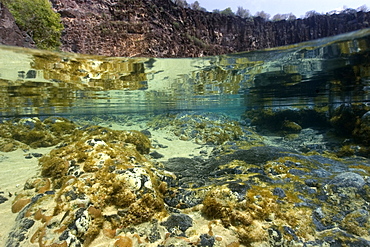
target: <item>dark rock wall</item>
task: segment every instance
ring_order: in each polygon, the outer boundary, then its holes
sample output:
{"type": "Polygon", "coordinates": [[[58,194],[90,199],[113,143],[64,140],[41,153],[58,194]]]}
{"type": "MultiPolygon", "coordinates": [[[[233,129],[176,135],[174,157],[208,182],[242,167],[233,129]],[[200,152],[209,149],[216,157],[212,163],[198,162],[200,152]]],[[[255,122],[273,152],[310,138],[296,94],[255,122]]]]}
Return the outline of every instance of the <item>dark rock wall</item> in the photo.
{"type": "Polygon", "coordinates": [[[10,45],[26,47],[34,47],[32,39],[25,34],[21,32],[17,25],[16,24],[14,18],[6,7],[0,2],[0,44],[6,45],[10,45]]]}
{"type": "Polygon", "coordinates": [[[292,21],[267,22],[261,18],[245,19],[182,8],[174,4],[169,0],[51,0],[55,10],[60,13],[65,27],[62,37],[62,51],[113,56],[142,56],[165,57],[194,57],[229,53],[281,46],[334,35],[364,28],[370,27],[370,12],[365,13],[361,12],[333,15],[320,15],[305,19],[299,19],[292,21]]]}
{"type": "Polygon", "coordinates": [[[238,52],[280,46],[325,37],[369,27],[370,13],[354,13],[333,15],[329,16],[323,15],[314,16],[307,19],[299,19],[292,21],[267,22],[261,18],[245,19],[181,8],[168,0],[92,0],[88,1],[78,0],[52,0],[54,7],[62,16],[66,29],[63,35],[63,50],[76,52],[114,56],[144,56],[167,57],[193,57],[238,52]]]}

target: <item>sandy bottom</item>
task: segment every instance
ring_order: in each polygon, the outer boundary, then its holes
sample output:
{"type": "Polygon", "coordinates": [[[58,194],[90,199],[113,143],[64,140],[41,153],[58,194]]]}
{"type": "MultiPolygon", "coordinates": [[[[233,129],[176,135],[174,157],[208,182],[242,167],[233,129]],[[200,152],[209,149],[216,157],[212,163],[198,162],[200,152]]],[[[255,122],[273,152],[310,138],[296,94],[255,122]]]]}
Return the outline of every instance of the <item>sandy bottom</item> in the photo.
{"type": "MultiPolygon", "coordinates": [[[[151,152],[156,151],[164,156],[163,158],[156,159],[156,161],[166,161],[171,158],[176,157],[186,157],[190,158],[195,156],[199,156],[208,157],[213,148],[212,146],[203,145],[197,144],[191,141],[185,141],[181,140],[174,134],[169,130],[163,129],[155,130],[149,129],[151,136],[150,140],[152,144],[156,148],[151,149],[151,152]],[[160,144],[159,146],[163,146],[166,148],[156,147],[160,144]]],[[[114,124],[98,124],[102,126],[110,128],[114,130],[135,130],[139,131],[147,129],[145,124],[139,125],[122,125],[112,123],[114,124]]]]}
{"type": "Polygon", "coordinates": [[[0,152],[0,164],[1,168],[0,177],[0,192],[4,192],[1,195],[9,199],[0,205],[0,245],[4,247],[8,236],[11,229],[13,228],[17,214],[13,214],[11,211],[12,202],[17,194],[22,191],[25,183],[28,179],[36,175],[38,171],[38,159],[34,157],[30,159],[24,158],[31,153],[36,153],[45,154],[49,153],[52,147],[47,148],[33,149],[23,151],[20,149],[8,153],[0,152]]]}

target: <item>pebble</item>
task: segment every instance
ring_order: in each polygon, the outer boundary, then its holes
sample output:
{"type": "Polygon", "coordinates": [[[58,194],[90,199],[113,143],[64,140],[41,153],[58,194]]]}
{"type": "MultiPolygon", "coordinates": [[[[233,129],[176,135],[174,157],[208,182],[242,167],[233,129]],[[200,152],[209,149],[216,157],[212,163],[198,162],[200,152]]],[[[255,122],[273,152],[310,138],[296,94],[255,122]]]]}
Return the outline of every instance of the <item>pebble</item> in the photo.
{"type": "Polygon", "coordinates": [[[273,194],[279,196],[277,197],[282,198],[286,197],[285,191],[281,188],[277,187],[275,189],[274,187],[273,194]]]}
{"type": "Polygon", "coordinates": [[[40,153],[32,153],[32,156],[36,158],[38,158],[42,157],[42,154],[40,153]]]}
{"type": "Polygon", "coordinates": [[[1,195],[0,196],[0,204],[1,204],[8,200],[7,198],[1,195]]]}
{"type": "Polygon", "coordinates": [[[27,153],[29,154],[25,155],[25,159],[32,159],[33,157],[31,153],[27,153]]]}
{"type": "Polygon", "coordinates": [[[171,232],[175,232],[173,231],[177,228],[184,232],[190,227],[193,225],[193,221],[191,217],[185,214],[173,214],[169,216],[169,218],[164,222],[160,224],[164,226],[165,226],[168,231],[171,232]]]}
{"type": "Polygon", "coordinates": [[[150,131],[148,130],[141,130],[140,132],[149,138],[153,137],[152,136],[150,131]]]}
{"type": "Polygon", "coordinates": [[[213,236],[211,236],[207,234],[201,234],[200,237],[200,241],[199,246],[209,247],[213,247],[215,243],[215,237],[213,236]]]}
{"type": "Polygon", "coordinates": [[[156,151],[154,151],[149,154],[152,158],[157,159],[163,158],[165,156],[161,154],[156,151]]]}

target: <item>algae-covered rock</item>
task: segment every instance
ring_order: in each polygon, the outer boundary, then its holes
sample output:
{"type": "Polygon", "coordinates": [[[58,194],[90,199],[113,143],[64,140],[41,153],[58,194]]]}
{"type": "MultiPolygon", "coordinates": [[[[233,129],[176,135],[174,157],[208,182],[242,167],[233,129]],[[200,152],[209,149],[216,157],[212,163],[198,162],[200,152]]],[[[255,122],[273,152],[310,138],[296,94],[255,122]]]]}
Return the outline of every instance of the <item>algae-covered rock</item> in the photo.
{"type": "Polygon", "coordinates": [[[86,126],[82,127],[67,119],[59,117],[50,117],[43,120],[36,118],[30,118],[12,119],[1,122],[0,135],[0,150],[8,151],[12,151],[20,147],[26,147],[28,146],[33,148],[54,146],[61,143],[68,143],[97,136],[103,140],[110,142],[115,141],[120,141],[133,144],[141,154],[145,154],[149,153],[151,145],[150,141],[147,136],[140,132],[135,130],[127,131],[116,131],[106,128],[98,126],[86,126]]]}
{"type": "Polygon", "coordinates": [[[21,142],[15,140],[11,138],[1,138],[0,136],[0,151],[3,152],[9,152],[17,150],[19,148],[23,149],[27,149],[28,146],[25,144],[21,142]]]}
{"type": "Polygon", "coordinates": [[[282,124],[281,129],[283,132],[290,133],[299,133],[302,129],[302,127],[298,124],[292,121],[286,120],[284,120],[282,124]]]}
{"type": "MultiPolygon", "coordinates": [[[[275,247],[276,240],[271,236],[270,231],[265,229],[277,226],[281,228],[288,225],[299,239],[304,239],[308,238],[314,234],[311,224],[311,210],[304,207],[295,207],[293,201],[286,200],[283,204],[279,202],[279,197],[273,194],[272,188],[260,186],[252,186],[245,196],[245,200],[238,201],[236,196],[229,189],[223,188],[215,188],[208,193],[204,199],[202,212],[208,217],[212,219],[220,219],[226,228],[231,226],[235,228],[241,242],[247,246],[252,246],[257,244],[264,245],[273,242],[275,247]]],[[[282,231],[282,241],[287,242],[291,239],[290,235],[282,231]]]]}
{"type": "Polygon", "coordinates": [[[327,111],[327,107],[317,107],[312,109],[310,108],[279,108],[273,109],[269,108],[250,110],[245,113],[244,117],[251,120],[251,124],[257,127],[258,130],[266,130],[279,133],[284,135],[286,134],[295,133],[299,132],[302,128],[315,127],[324,127],[328,126],[327,111]]]}
{"type": "Polygon", "coordinates": [[[238,140],[242,140],[253,134],[248,132],[238,121],[231,119],[225,115],[198,112],[187,112],[165,117],[161,116],[154,119],[149,125],[154,128],[169,128],[181,140],[191,140],[198,144],[215,144],[219,145],[224,143],[227,141],[238,140]]]}
{"type": "Polygon", "coordinates": [[[356,119],[356,125],[353,131],[353,135],[355,139],[367,146],[369,146],[370,142],[370,111],[367,112],[359,118],[356,119]]]}
{"type": "MultiPolygon", "coordinates": [[[[162,162],[150,162],[148,153],[151,147],[148,137],[139,131],[120,131],[98,126],[84,126],[75,128],[68,122],[64,123],[66,130],[51,125],[62,120],[53,118],[46,121],[27,121],[25,125],[38,131],[43,128],[54,129],[49,133],[61,133],[62,141],[51,153],[40,158],[40,176],[30,179],[13,203],[13,211],[18,213],[16,226],[9,236],[8,244],[44,246],[98,246],[102,244],[109,246],[307,246],[328,246],[332,244],[367,244],[369,236],[369,187],[370,166],[367,159],[357,157],[341,158],[323,148],[321,153],[314,151],[303,153],[298,151],[301,143],[310,138],[309,144],[317,144],[327,138],[320,130],[306,129],[299,130],[298,122],[286,119],[281,122],[292,128],[288,131],[297,130],[297,137],[288,145],[269,146],[267,141],[245,125],[233,122],[243,132],[234,139],[213,146],[209,156],[175,157],[162,162]]],[[[171,118],[173,126],[162,127],[175,132],[179,126],[183,135],[193,141],[202,138],[215,126],[224,127],[220,118],[214,118],[213,114],[201,115],[178,114],[171,118]]],[[[288,138],[278,137],[277,143],[288,138]]],[[[356,145],[348,144],[354,150],[356,145]]],[[[160,122],[168,124],[168,119],[160,122]]]]}
{"type": "Polygon", "coordinates": [[[71,135],[76,131],[77,125],[70,121],[64,118],[47,118],[42,121],[41,119],[37,118],[30,118],[12,119],[1,122],[1,126],[0,137],[7,139],[9,144],[10,143],[13,143],[14,147],[13,148],[9,148],[9,145],[5,147],[13,151],[17,147],[21,147],[20,142],[33,148],[42,147],[48,147],[53,146],[63,141],[68,140],[71,135]],[[19,145],[15,145],[16,142],[19,145]]]}
{"type": "MultiPolygon", "coordinates": [[[[342,104],[334,109],[332,111],[330,115],[330,122],[331,124],[335,129],[338,134],[347,136],[351,136],[358,124],[358,120],[367,112],[370,110],[369,107],[364,104],[360,103],[354,103],[350,104],[342,104]]],[[[366,118],[365,116],[364,121],[366,118]]]]}
{"type": "Polygon", "coordinates": [[[146,137],[139,132],[125,131],[112,131],[108,129],[96,127],[92,127],[77,132],[77,136],[70,138],[70,142],[55,148],[50,154],[42,157],[39,162],[41,169],[41,177],[30,180],[25,187],[25,192],[16,199],[14,206],[26,202],[18,207],[22,218],[32,220],[36,223],[28,230],[28,238],[20,240],[15,237],[10,236],[8,243],[20,241],[27,245],[39,243],[40,246],[51,245],[59,245],[63,246],[67,243],[73,243],[86,246],[93,242],[98,235],[102,233],[114,237],[126,227],[149,221],[155,217],[160,218],[165,215],[164,204],[159,188],[160,183],[151,169],[152,165],[141,153],[147,152],[150,143],[146,137]],[[49,183],[42,182],[51,180],[49,183]]]}

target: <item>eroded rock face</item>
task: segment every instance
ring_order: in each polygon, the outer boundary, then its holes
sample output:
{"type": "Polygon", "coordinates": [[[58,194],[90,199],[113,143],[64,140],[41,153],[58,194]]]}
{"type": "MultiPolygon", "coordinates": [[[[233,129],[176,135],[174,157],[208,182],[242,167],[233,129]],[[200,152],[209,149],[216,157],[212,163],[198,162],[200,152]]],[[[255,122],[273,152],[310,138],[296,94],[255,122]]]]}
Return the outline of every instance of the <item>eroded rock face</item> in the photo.
{"type": "MultiPolygon", "coordinates": [[[[370,27],[370,12],[363,12],[332,15],[318,15],[303,20],[268,22],[261,18],[246,19],[183,8],[176,5],[170,0],[155,0],[151,1],[135,0],[124,0],[120,1],[108,0],[92,0],[88,1],[72,0],[51,0],[53,7],[61,16],[65,29],[62,35],[62,50],[70,52],[114,56],[184,57],[195,57],[230,53],[267,48],[292,44],[325,37],[370,27]]],[[[15,23],[14,19],[4,6],[0,5],[0,44],[30,47],[34,46],[31,38],[21,32],[15,23]]]]}
{"type": "Polygon", "coordinates": [[[253,50],[297,43],[304,41],[325,37],[369,27],[370,13],[359,12],[327,16],[323,15],[314,16],[310,18],[291,21],[267,22],[261,18],[246,19],[199,11],[179,7],[169,0],[156,0],[152,1],[132,0],[117,1],[107,0],[75,1],[69,0],[52,0],[53,6],[61,15],[65,30],[62,37],[62,50],[81,53],[96,54],[114,56],[144,56],[167,57],[194,57],[253,50]]]}
{"type": "Polygon", "coordinates": [[[1,3],[0,4],[0,44],[7,45],[19,46],[24,47],[34,47],[34,45],[32,39],[22,32],[16,24],[14,18],[6,7],[1,3]]]}

